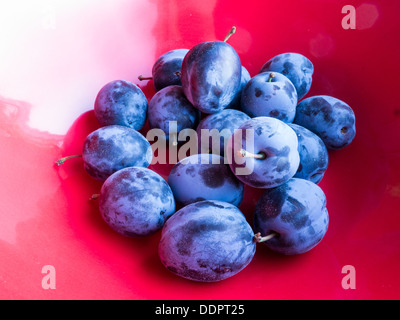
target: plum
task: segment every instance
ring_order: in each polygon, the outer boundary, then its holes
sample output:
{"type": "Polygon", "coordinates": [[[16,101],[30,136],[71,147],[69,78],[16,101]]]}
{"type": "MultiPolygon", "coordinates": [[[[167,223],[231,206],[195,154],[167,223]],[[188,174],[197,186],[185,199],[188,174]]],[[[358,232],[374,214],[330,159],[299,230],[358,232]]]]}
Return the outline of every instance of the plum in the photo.
{"type": "Polygon", "coordinates": [[[120,234],[131,237],[147,236],[156,232],[161,229],[165,222],[175,211],[175,201],[171,189],[165,180],[157,173],[147,168],[139,167],[127,167],[116,172],[106,179],[101,188],[99,199],[99,208],[101,215],[104,220],[112,229],[120,234]]]}
{"type": "Polygon", "coordinates": [[[154,64],[152,70],[152,74],[153,84],[156,92],[166,87],[173,85],[181,85],[181,80],[180,73],[183,59],[189,50],[187,49],[175,49],[165,53],[158,58],[154,64]]]}
{"type": "Polygon", "coordinates": [[[351,107],[346,103],[334,97],[323,95],[318,95],[307,98],[303,100],[298,104],[294,121],[294,123],[306,128],[318,135],[322,140],[328,149],[337,150],[345,147],[352,142],[356,134],[355,121],[355,114],[351,107]]]}
{"type": "Polygon", "coordinates": [[[204,282],[214,282],[229,278],[245,268],[251,261],[255,253],[256,247],[253,230],[240,210],[233,205],[225,202],[204,200],[186,206],[178,211],[167,221],[163,227],[158,251],[161,262],[167,269],[176,275],[190,280],[204,282]]]}
{"type": "Polygon", "coordinates": [[[299,166],[300,160],[298,149],[298,142],[296,133],[285,123],[275,118],[269,117],[256,117],[244,122],[234,133],[229,140],[227,146],[226,150],[230,167],[237,178],[246,184],[256,188],[272,188],[284,183],[294,176],[299,166]]]}
{"type": "Polygon", "coordinates": [[[202,112],[209,114],[221,111],[229,106],[237,95],[240,88],[241,80],[241,64],[239,56],[232,46],[223,41],[211,41],[200,43],[191,48],[185,57],[182,63],[181,74],[181,81],[184,92],[189,101],[198,109],[202,112]]]}
{"type": "Polygon", "coordinates": [[[131,128],[117,125],[112,125],[99,128],[88,135],[84,141],[82,155],[85,170],[94,178],[101,181],[105,180],[112,174],[117,171],[126,167],[136,166],[143,167],[148,167],[152,159],[152,150],[150,144],[141,133],[131,128]]]}
{"type": "Polygon", "coordinates": [[[312,75],[314,71],[314,67],[312,63],[308,58],[303,55],[296,53],[289,52],[280,54],[272,58],[263,65],[259,73],[270,71],[280,73],[286,76],[293,84],[297,92],[298,100],[302,99],[306,95],[310,89],[312,82],[312,75]]]}
{"type": "Polygon", "coordinates": [[[248,81],[250,81],[251,77],[250,74],[247,69],[243,66],[241,66],[241,80],[239,89],[236,94],[230,105],[227,108],[237,109],[236,110],[240,109],[241,100],[242,92],[244,88],[248,81]]]}
{"type": "Polygon", "coordinates": [[[232,172],[227,164],[224,164],[224,158],[218,155],[212,154],[199,154],[187,157],[178,162],[171,170],[168,178],[168,182],[174,194],[176,201],[184,205],[203,200],[217,200],[227,202],[237,206],[241,204],[244,194],[244,186],[242,182],[238,180],[232,172]]]}
{"type": "Polygon", "coordinates": [[[263,242],[272,250],[287,255],[291,255],[304,253],[315,247],[322,239],[325,235],[329,224],[329,218],[326,206],[326,198],[324,193],[319,186],[307,180],[296,178],[292,178],[287,182],[275,188],[267,189],[263,194],[257,203],[254,214],[254,231],[262,236],[275,235],[267,241],[263,242]]]}
{"type": "Polygon", "coordinates": [[[94,113],[96,118],[101,126],[116,125],[126,126],[136,130],[141,130],[146,121],[147,109],[148,105],[146,96],[138,86],[128,81],[120,80],[116,80],[108,83],[102,87],[96,97],[94,107],[94,113]]]}
{"type": "Polygon", "coordinates": [[[297,134],[299,144],[298,149],[300,157],[300,164],[298,170],[294,176],[296,178],[306,179],[318,184],[321,181],[328,166],[329,160],[328,150],[322,140],[315,134],[309,130],[301,126],[292,123],[288,124],[297,134]]]}
{"type": "Polygon", "coordinates": [[[241,98],[241,110],[248,114],[250,117],[267,116],[276,118],[284,122],[288,123],[292,122],[295,116],[297,103],[298,99],[296,90],[294,86],[288,78],[281,74],[276,72],[264,72],[253,77],[244,87],[241,98]]]}
{"type": "MultiPolygon", "coordinates": [[[[172,85],[164,88],[157,92],[150,100],[148,108],[148,117],[150,128],[158,128],[164,131],[166,135],[166,139],[169,140],[170,121],[176,121],[176,132],[171,132],[177,135],[181,130],[189,128],[194,129],[196,128],[200,120],[200,111],[193,107],[193,106],[187,99],[184,94],[182,87],[177,85],[172,85]]],[[[177,137],[175,137],[176,141],[177,143],[177,137]]]]}
{"type": "Polygon", "coordinates": [[[209,115],[202,120],[197,127],[197,133],[200,153],[206,153],[211,152],[223,156],[225,155],[226,143],[235,130],[239,128],[242,123],[250,119],[248,115],[238,110],[232,109],[226,109],[217,113],[209,115]],[[203,134],[204,140],[201,139],[203,129],[203,134]]]}

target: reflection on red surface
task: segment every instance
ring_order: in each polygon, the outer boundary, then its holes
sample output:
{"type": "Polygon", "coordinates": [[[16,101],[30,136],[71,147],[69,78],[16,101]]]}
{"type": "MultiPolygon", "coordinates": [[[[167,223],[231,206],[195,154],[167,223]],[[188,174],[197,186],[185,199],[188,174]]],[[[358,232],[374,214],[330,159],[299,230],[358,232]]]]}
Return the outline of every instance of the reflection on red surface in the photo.
{"type": "MultiPolygon", "coordinates": [[[[236,276],[219,283],[205,284],[195,283],[176,277],[162,266],[157,255],[159,233],[144,239],[129,239],[114,233],[102,220],[98,213],[97,202],[87,200],[102,187],[84,172],[81,159],[74,159],[57,168],[53,162],[62,156],[79,153],[85,136],[98,127],[91,108],[95,97],[84,92],[84,86],[77,90],[76,95],[82,95],[82,113],[62,136],[33,129],[28,126],[31,113],[37,106],[9,95],[0,88],[0,175],[2,179],[0,211],[0,299],[286,299],[366,299],[399,298],[400,281],[397,274],[400,261],[400,220],[398,213],[400,194],[400,112],[394,87],[399,73],[399,45],[387,35],[399,31],[397,16],[400,7],[399,2],[353,1],[353,5],[360,10],[360,29],[344,31],[341,27],[341,5],[336,1],[255,1],[244,7],[243,2],[227,1],[142,1],[129,6],[126,1],[115,2],[114,9],[99,7],[96,12],[107,20],[96,19],[87,5],[76,9],[77,24],[69,31],[63,21],[62,11],[57,11],[57,27],[65,37],[78,37],[80,42],[90,41],[93,51],[79,53],[87,60],[96,51],[97,73],[92,75],[86,71],[84,77],[92,80],[91,91],[108,81],[121,78],[137,83],[149,98],[154,94],[151,82],[138,82],[137,76],[151,71],[152,64],[159,55],[174,48],[188,48],[201,41],[222,39],[234,24],[238,32],[228,40],[237,50],[245,67],[254,75],[271,56],[287,51],[295,51],[306,55],[313,61],[315,68],[313,85],[308,95],[327,94],[346,101],[356,112],[357,135],[353,143],[345,149],[330,153],[330,166],[320,185],[327,195],[330,224],[326,237],[315,249],[301,256],[287,257],[274,254],[260,244],[252,263],[236,276]],[[46,265],[53,265],[56,271],[56,289],[43,290],[41,269],[46,265]],[[350,264],[356,269],[356,289],[342,289],[342,268],[350,264]],[[152,55],[137,54],[139,63],[135,64],[136,52],[133,45],[137,40],[139,48],[147,46],[138,37],[138,27],[151,31],[148,47],[152,55]],[[150,18],[128,19],[146,8],[154,8],[150,18]],[[125,49],[119,57],[118,45],[125,49]],[[120,30],[120,34],[106,32],[120,30]]],[[[63,78],[49,68],[45,85],[54,82],[54,89],[67,101],[78,101],[68,97],[75,94],[71,87],[63,93],[63,78]]],[[[245,200],[241,208],[251,223],[253,208],[262,191],[246,187],[245,200]]],[[[61,66],[66,70],[64,55],[50,59],[53,66],[61,66]]],[[[155,165],[151,167],[166,178],[171,167],[155,165]]],[[[81,79],[81,68],[68,72],[68,79],[81,79]]],[[[42,88],[42,82],[29,83],[33,90],[51,91],[51,87],[42,88]]],[[[49,53],[42,48],[41,62],[49,58],[49,53]]],[[[8,74],[0,74],[3,81],[8,74]]],[[[47,104],[48,108],[58,106],[47,104]]]]}

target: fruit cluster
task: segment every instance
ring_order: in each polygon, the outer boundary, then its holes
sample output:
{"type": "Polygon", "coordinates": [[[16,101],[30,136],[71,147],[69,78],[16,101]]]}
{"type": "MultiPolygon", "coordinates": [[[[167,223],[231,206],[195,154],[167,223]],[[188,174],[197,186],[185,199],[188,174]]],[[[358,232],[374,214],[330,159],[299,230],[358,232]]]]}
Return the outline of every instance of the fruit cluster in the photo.
{"type": "MultiPolygon", "coordinates": [[[[303,98],[310,89],[314,67],[310,60],[298,53],[285,53],[275,56],[264,64],[258,74],[251,78],[234,48],[227,42],[235,27],[223,41],[202,42],[189,49],[173,50],[162,55],[154,64],[151,77],[156,92],[149,101],[138,86],[128,81],[119,80],[108,83],[99,92],[95,100],[94,113],[101,127],[88,135],[83,145],[82,156],[85,170],[94,178],[103,182],[98,198],[100,215],[112,229],[125,236],[147,236],[162,229],[159,251],[160,262],[171,272],[188,279],[207,282],[222,280],[234,275],[247,266],[254,256],[257,243],[263,243],[272,250],[288,255],[299,254],[309,251],[321,241],[327,231],[329,219],[325,194],[318,185],[328,166],[328,150],[337,150],[350,144],[355,135],[355,116],[353,110],[344,102],[333,97],[322,95],[303,98]],[[169,174],[168,182],[157,173],[147,168],[154,159],[154,151],[148,139],[138,132],[147,121],[154,135],[165,140],[170,148],[182,148],[181,133],[190,129],[197,136],[195,147],[188,149],[192,153],[176,162],[169,174]],[[255,207],[253,228],[238,207],[243,202],[245,185],[265,190],[255,207]],[[176,210],[178,204],[183,208],[176,210]]],[[[60,164],[70,157],[64,157],[56,163],[60,164]]],[[[139,76],[140,80],[150,79],[139,76]]]]}

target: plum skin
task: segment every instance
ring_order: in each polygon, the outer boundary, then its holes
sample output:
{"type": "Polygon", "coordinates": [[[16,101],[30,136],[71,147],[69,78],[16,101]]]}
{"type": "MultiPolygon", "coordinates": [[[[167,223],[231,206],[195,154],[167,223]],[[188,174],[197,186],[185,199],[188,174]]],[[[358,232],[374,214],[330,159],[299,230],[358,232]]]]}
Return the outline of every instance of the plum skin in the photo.
{"type": "Polygon", "coordinates": [[[147,168],[137,167],[129,167],[120,170],[111,175],[103,184],[101,190],[99,198],[99,207],[101,215],[105,222],[115,231],[125,236],[134,237],[148,236],[156,232],[161,229],[165,222],[175,211],[175,201],[171,189],[165,180],[159,175],[153,171],[147,168]]]}
{"type": "Polygon", "coordinates": [[[83,145],[82,156],[84,164],[84,168],[89,175],[97,180],[104,181],[113,173],[123,168],[133,166],[148,167],[152,159],[152,150],[150,144],[141,133],[131,128],[117,125],[112,125],[99,128],[88,135],[85,140],[83,145]]]}
{"type": "Polygon", "coordinates": [[[302,99],[308,92],[310,90],[312,82],[312,76],[314,71],[314,67],[311,61],[306,57],[298,53],[289,52],[280,54],[272,58],[263,65],[259,72],[260,73],[268,71],[278,72],[286,76],[293,84],[296,89],[298,97],[298,100],[302,99]]]}
{"type": "Polygon", "coordinates": [[[164,131],[166,135],[166,139],[169,140],[169,125],[170,121],[177,121],[177,135],[181,130],[189,128],[192,129],[196,128],[200,120],[201,113],[188,101],[184,94],[182,87],[177,85],[171,85],[159,90],[151,99],[148,108],[148,117],[150,128],[158,128],[164,131]]]}
{"type": "MultiPolygon", "coordinates": [[[[235,130],[239,128],[241,124],[250,119],[250,116],[241,111],[233,109],[226,109],[214,114],[209,115],[200,121],[196,129],[198,137],[199,151],[200,153],[204,153],[209,150],[202,150],[201,133],[202,129],[212,130],[214,129],[219,131],[220,143],[220,148],[217,150],[213,150],[216,148],[212,148],[211,152],[224,156],[225,154],[225,143],[234,132],[235,130]]],[[[212,147],[212,137],[210,137],[208,142],[209,148],[212,147]]]]}
{"type": "Polygon", "coordinates": [[[129,127],[138,130],[142,129],[146,121],[148,103],[146,97],[140,88],[136,85],[128,81],[120,80],[116,80],[108,83],[102,87],[96,97],[94,107],[94,113],[96,118],[101,126],[116,125],[120,125],[129,127]]]}
{"type": "Polygon", "coordinates": [[[164,225],[158,250],[161,262],[171,272],[179,276],[190,280],[202,282],[212,282],[224,280],[236,274],[242,270],[251,262],[256,250],[256,244],[253,240],[254,234],[252,229],[239,209],[231,204],[225,202],[205,200],[188,205],[176,212],[164,225]]]}
{"type": "Polygon", "coordinates": [[[201,42],[189,50],[183,61],[181,71],[181,81],[184,92],[188,100],[192,103],[194,107],[207,114],[215,113],[221,111],[229,106],[232,102],[240,88],[241,78],[241,64],[239,56],[233,48],[225,42],[221,41],[201,42]]]}
{"type": "Polygon", "coordinates": [[[240,110],[241,98],[243,90],[246,84],[250,81],[251,77],[251,76],[247,69],[243,66],[241,66],[241,80],[240,84],[239,89],[236,94],[229,106],[226,108],[231,108],[233,109],[240,110]]]}
{"type": "Polygon", "coordinates": [[[294,123],[306,128],[318,135],[322,140],[328,149],[332,150],[336,150],[344,148],[352,142],[356,134],[355,121],[355,114],[351,107],[346,103],[334,97],[323,95],[318,95],[307,98],[301,101],[296,108],[296,115],[294,121],[294,123]]]}
{"type": "Polygon", "coordinates": [[[309,180],[317,184],[321,181],[328,167],[329,161],[329,156],[327,148],[321,139],[315,134],[309,130],[301,126],[292,123],[288,124],[296,133],[298,137],[298,143],[299,141],[298,149],[300,157],[300,164],[298,170],[294,176],[294,177],[309,180]]]}
{"type": "Polygon", "coordinates": [[[153,84],[156,92],[166,87],[173,85],[181,85],[181,80],[180,73],[183,59],[189,50],[187,49],[176,49],[167,52],[160,56],[156,61],[153,66],[152,71],[153,84]]]}
{"type": "Polygon", "coordinates": [[[238,130],[236,130],[229,140],[227,146],[227,150],[228,158],[232,158],[229,162],[230,168],[240,181],[254,188],[272,188],[284,183],[294,176],[298,168],[300,161],[298,150],[298,141],[295,132],[285,123],[275,118],[267,117],[255,117],[243,123],[238,130]],[[259,155],[264,154],[265,158],[261,159],[257,159],[250,157],[239,158],[236,156],[242,148],[251,153],[259,155]],[[246,136],[249,129],[254,135],[254,140],[249,142],[250,144],[246,145],[248,138],[246,136]],[[243,163],[238,162],[242,159],[243,163]],[[243,172],[239,173],[242,168],[243,172]]]}
{"type": "Polygon", "coordinates": [[[241,205],[244,195],[244,184],[234,176],[227,164],[224,164],[224,158],[218,155],[212,154],[200,154],[190,156],[180,161],[172,168],[168,177],[168,181],[177,202],[185,205],[204,200],[217,200],[227,202],[237,206],[241,205]]]}
{"type": "Polygon", "coordinates": [[[254,230],[264,236],[274,232],[278,235],[263,243],[272,250],[287,255],[292,255],[305,253],[313,248],[320,242],[327,232],[329,221],[328,212],[326,206],[326,198],[324,193],[320,187],[312,182],[304,179],[293,178],[284,184],[272,189],[267,189],[257,202],[254,214],[254,230]]]}
{"type": "Polygon", "coordinates": [[[296,107],[298,100],[296,89],[289,79],[285,76],[277,72],[264,72],[256,75],[248,81],[243,90],[241,97],[241,110],[246,113],[251,117],[267,116],[276,118],[286,123],[291,123],[294,119],[296,111],[296,107]]]}

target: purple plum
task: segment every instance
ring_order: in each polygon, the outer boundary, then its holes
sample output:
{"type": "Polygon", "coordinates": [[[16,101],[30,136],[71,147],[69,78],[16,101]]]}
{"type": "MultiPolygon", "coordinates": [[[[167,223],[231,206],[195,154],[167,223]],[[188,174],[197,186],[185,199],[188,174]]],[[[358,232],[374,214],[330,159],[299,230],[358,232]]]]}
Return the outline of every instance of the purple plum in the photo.
{"type": "Polygon", "coordinates": [[[176,201],[184,205],[203,200],[217,200],[227,202],[237,206],[241,204],[244,194],[244,186],[242,182],[238,180],[232,172],[227,164],[224,164],[224,158],[218,155],[212,154],[199,154],[190,156],[178,162],[171,170],[168,178],[168,182],[174,194],[176,201]]]}
{"type": "Polygon", "coordinates": [[[241,64],[240,59],[236,51],[227,43],[223,41],[212,41],[199,43],[189,50],[183,61],[181,71],[181,81],[184,92],[189,101],[198,109],[202,112],[209,114],[221,111],[229,106],[232,102],[240,89],[241,79],[241,64]]]}
{"type": "Polygon", "coordinates": [[[280,54],[272,58],[263,65],[259,73],[271,71],[280,73],[286,76],[293,84],[297,92],[298,100],[302,99],[306,95],[310,89],[312,82],[312,75],[314,71],[314,67],[311,61],[306,57],[298,53],[293,53],[289,52],[280,54]]]}
{"type": "Polygon", "coordinates": [[[82,155],[85,170],[94,178],[101,181],[106,180],[110,175],[119,170],[131,166],[148,167],[152,159],[152,150],[150,144],[141,133],[128,127],[114,125],[102,127],[89,134],[84,141],[82,155]]]}
{"type": "Polygon", "coordinates": [[[153,65],[152,72],[153,83],[155,91],[159,91],[164,88],[173,85],[181,85],[181,80],[180,73],[183,59],[189,50],[187,49],[176,49],[167,52],[160,56],[153,65]]]}
{"type": "Polygon", "coordinates": [[[334,97],[323,95],[309,97],[303,100],[298,104],[294,123],[306,128],[318,135],[325,144],[328,149],[337,150],[345,147],[352,142],[356,134],[355,121],[355,114],[351,107],[346,103],[334,97]]]}
{"type": "Polygon", "coordinates": [[[99,208],[102,217],[109,226],[115,231],[123,235],[133,237],[145,236],[150,235],[161,229],[165,222],[175,211],[175,201],[171,189],[165,180],[157,173],[147,168],[137,167],[129,167],[119,170],[113,174],[103,183],[99,197],[99,208]]]}
{"type": "Polygon", "coordinates": [[[296,178],[292,178],[287,182],[275,188],[266,190],[259,200],[256,205],[254,216],[254,231],[264,238],[273,235],[270,239],[264,242],[271,250],[287,255],[291,255],[304,253],[315,247],[322,239],[325,235],[329,224],[329,218],[326,206],[326,198],[324,193],[320,187],[310,181],[296,178]]]}
{"type": "Polygon", "coordinates": [[[257,117],[246,121],[234,133],[229,140],[226,151],[231,169],[238,179],[246,184],[256,188],[272,188],[284,183],[294,176],[299,166],[300,160],[298,149],[298,142],[296,133],[285,123],[275,118],[267,117],[257,117]]]}
{"type": "Polygon", "coordinates": [[[240,210],[233,205],[225,202],[205,200],[188,205],[176,212],[164,225],[158,251],[161,262],[167,269],[176,275],[190,280],[202,282],[213,282],[226,279],[236,274],[245,268],[252,261],[256,248],[253,231],[240,210]]]}
{"type": "Polygon", "coordinates": [[[267,116],[276,118],[284,122],[289,123],[293,121],[296,112],[297,98],[297,93],[295,88],[289,79],[280,73],[274,72],[265,72],[252,77],[243,90],[241,98],[241,110],[248,114],[251,117],[267,116]]]}
{"type": "Polygon", "coordinates": [[[146,96],[138,86],[128,81],[116,80],[108,83],[100,90],[96,97],[94,107],[94,113],[96,118],[101,126],[118,125],[129,127],[136,130],[141,130],[146,121],[147,109],[148,105],[146,96]]]}

